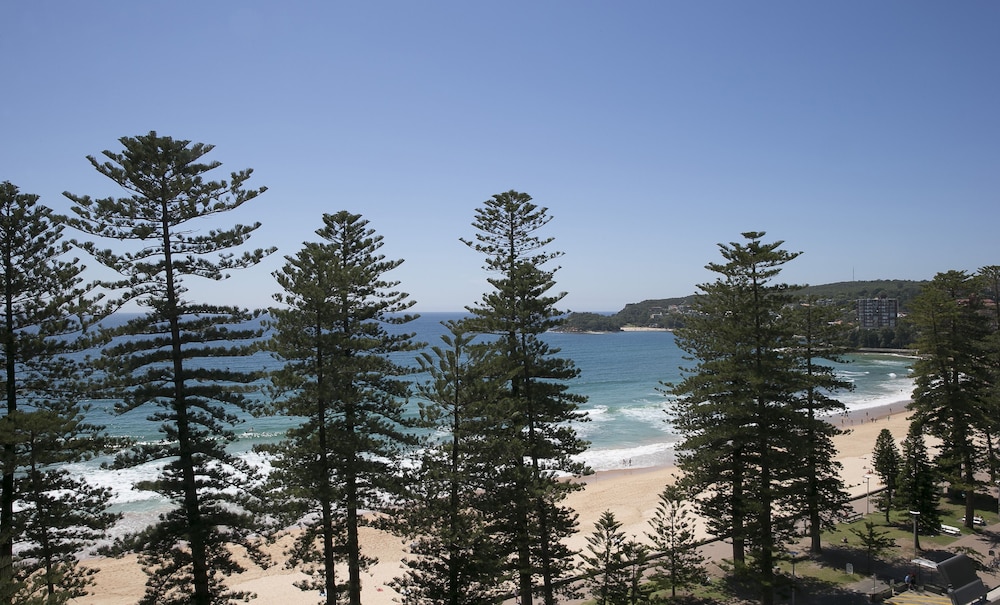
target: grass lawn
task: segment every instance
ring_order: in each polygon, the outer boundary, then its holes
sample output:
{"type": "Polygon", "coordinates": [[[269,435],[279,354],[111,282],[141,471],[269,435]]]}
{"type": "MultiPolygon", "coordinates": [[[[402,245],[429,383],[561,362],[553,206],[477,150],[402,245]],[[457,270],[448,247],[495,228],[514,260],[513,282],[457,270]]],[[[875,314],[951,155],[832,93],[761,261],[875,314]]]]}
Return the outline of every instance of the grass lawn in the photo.
{"type": "MultiPolygon", "coordinates": [[[[839,524],[832,530],[823,534],[824,548],[837,547],[854,551],[857,559],[854,563],[854,574],[846,574],[846,564],[835,568],[822,557],[814,560],[805,553],[801,553],[796,561],[796,575],[802,577],[813,577],[821,581],[843,584],[852,583],[864,578],[867,567],[867,555],[862,546],[860,538],[850,530],[864,531],[866,521],[872,521],[877,532],[886,532],[887,537],[895,541],[898,547],[884,554],[882,562],[897,560],[908,561],[913,558],[913,541],[912,518],[907,511],[894,511],[890,513],[890,522],[886,524],[884,512],[876,511],[853,522],[839,524]]],[[[942,523],[960,528],[964,536],[971,532],[959,521],[964,515],[964,503],[943,497],[940,506],[942,523]]],[[[920,534],[918,538],[922,550],[946,550],[960,537],[943,534],[920,534]]],[[[976,514],[984,518],[988,525],[1000,521],[995,509],[995,499],[984,499],[983,503],[990,508],[979,507],[977,502],[976,514]]],[[[791,564],[784,561],[781,565],[783,571],[790,573],[791,564]]],[[[877,571],[880,561],[876,559],[873,564],[877,571]]]]}
{"type": "MultiPolygon", "coordinates": [[[[878,511],[852,522],[840,524],[832,531],[823,533],[823,543],[842,544],[845,536],[848,540],[848,544],[860,548],[860,540],[851,530],[864,531],[865,520],[870,520],[878,531],[887,531],[889,537],[896,540],[902,550],[895,555],[912,558],[912,544],[913,540],[912,517],[905,511],[894,511],[890,513],[890,523],[886,525],[884,512],[878,511]]],[[[964,535],[970,534],[969,530],[963,526],[960,520],[964,515],[964,504],[943,498],[940,505],[942,523],[959,527],[964,535]]],[[[959,538],[945,534],[928,535],[921,533],[918,538],[922,549],[935,548],[945,548],[959,538]]],[[[1000,521],[994,509],[987,510],[977,507],[975,514],[981,516],[988,525],[1000,521]]]]}
{"type": "MultiPolygon", "coordinates": [[[[850,523],[842,523],[823,535],[824,553],[817,557],[810,555],[806,544],[795,549],[795,583],[800,586],[832,586],[843,587],[869,578],[867,556],[860,539],[852,530],[864,531],[865,521],[871,521],[878,532],[886,532],[888,537],[896,542],[897,547],[882,555],[882,559],[873,558],[872,567],[880,577],[902,575],[913,553],[912,517],[905,511],[890,512],[890,522],[886,525],[884,512],[875,511],[850,523]],[[847,574],[847,562],[853,563],[854,574],[847,574]]],[[[964,514],[964,503],[943,498],[939,506],[943,523],[959,527],[964,535],[971,533],[959,520],[964,514]]],[[[943,534],[927,535],[919,534],[921,550],[946,550],[960,537],[943,534]]],[[[976,514],[984,518],[988,525],[1000,522],[995,508],[996,500],[983,498],[982,506],[977,502],[976,514]]],[[[723,582],[713,582],[712,587],[700,587],[693,591],[695,595],[725,602],[723,582]]],[[[777,563],[781,573],[789,582],[792,575],[792,564],[789,558],[777,563]]]]}
{"type": "MultiPolygon", "coordinates": [[[[893,578],[900,582],[913,556],[912,517],[905,511],[890,512],[890,522],[886,524],[884,512],[874,511],[868,515],[848,523],[842,523],[822,535],[824,553],[816,557],[811,555],[805,542],[789,549],[795,551],[795,584],[805,597],[812,591],[824,591],[831,587],[839,589],[869,578],[867,556],[860,539],[852,530],[864,531],[865,521],[871,521],[878,532],[883,532],[898,545],[878,558],[873,559],[872,566],[879,578],[893,578]],[[847,563],[852,563],[854,574],[847,574],[847,563]]],[[[736,594],[745,592],[731,582],[731,577],[715,578],[711,583],[677,592],[686,596],[679,603],[732,603],[736,594]]],[[[971,533],[959,520],[964,514],[964,503],[942,497],[940,506],[942,523],[959,527],[964,535],[971,533]]],[[[945,534],[926,535],[921,533],[919,539],[922,550],[947,550],[959,537],[945,534]]],[[[777,588],[779,595],[790,592],[792,565],[791,558],[785,557],[777,563],[780,571],[777,588]]],[[[996,509],[996,500],[984,497],[976,506],[976,514],[984,518],[987,525],[1000,522],[996,509]]],[[[670,589],[656,593],[660,597],[669,597],[670,589]]],[[[718,562],[725,568],[727,562],[718,562]]]]}

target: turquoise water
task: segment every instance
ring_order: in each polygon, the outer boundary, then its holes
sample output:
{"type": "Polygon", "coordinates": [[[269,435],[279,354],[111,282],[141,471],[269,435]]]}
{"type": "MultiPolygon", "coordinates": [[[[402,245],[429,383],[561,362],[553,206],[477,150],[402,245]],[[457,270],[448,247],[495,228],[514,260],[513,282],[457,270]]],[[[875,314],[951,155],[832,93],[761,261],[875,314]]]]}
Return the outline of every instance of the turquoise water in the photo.
{"type": "MultiPolygon", "coordinates": [[[[665,408],[671,397],[661,391],[661,382],[675,382],[681,378],[680,366],[687,365],[670,332],[626,332],[610,334],[547,334],[551,343],[561,347],[563,356],[574,359],[582,373],[573,385],[575,392],[588,396],[588,403],[584,407],[592,421],[581,426],[579,433],[591,442],[591,449],[582,457],[596,470],[610,470],[629,465],[637,467],[660,465],[672,462],[673,446],[679,438],[667,421],[665,408]]],[[[855,390],[838,394],[838,398],[851,410],[879,407],[908,400],[914,386],[910,372],[911,358],[881,354],[847,355],[846,363],[832,364],[840,377],[854,384],[855,390]]]]}
{"type": "MultiPolygon", "coordinates": [[[[592,444],[582,458],[595,470],[650,466],[671,463],[672,449],[678,438],[666,421],[665,405],[669,398],[658,390],[663,383],[680,379],[680,366],[685,364],[670,332],[626,332],[610,334],[548,334],[544,336],[550,345],[561,349],[559,356],[574,360],[581,375],[571,383],[571,390],[589,398],[583,409],[591,421],[578,425],[578,433],[592,444]]],[[[909,398],[913,385],[908,369],[913,360],[902,356],[865,354],[850,356],[850,363],[835,365],[839,375],[855,384],[855,391],[841,394],[839,398],[851,409],[863,409],[901,402],[909,398]]],[[[155,494],[131,489],[134,481],[155,476],[158,468],[152,465],[121,471],[104,470],[94,461],[74,467],[94,481],[114,488],[116,505],[136,521],[155,513],[162,505],[155,494]]],[[[253,459],[253,444],[277,440],[294,421],[287,418],[247,418],[235,430],[240,437],[232,448],[242,456],[253,459]]],[[[160,439],[153,424],[145,420],[146,412],[138,410],[117,417],[109,414],[111,402],[94,401],[94,421],[106,424],[112,434],[126,435],[142,440],[160,439]]],[[[444,330],[440,322],[461,315],[430,313],[409,324],[406,329],[417,333],[417,340],[437,345],[444,330]]],[[[228,364],[243,364],[252,368],[274,367],[275,361],[263,352],[250,358],[224,361],[228,364]]]]}

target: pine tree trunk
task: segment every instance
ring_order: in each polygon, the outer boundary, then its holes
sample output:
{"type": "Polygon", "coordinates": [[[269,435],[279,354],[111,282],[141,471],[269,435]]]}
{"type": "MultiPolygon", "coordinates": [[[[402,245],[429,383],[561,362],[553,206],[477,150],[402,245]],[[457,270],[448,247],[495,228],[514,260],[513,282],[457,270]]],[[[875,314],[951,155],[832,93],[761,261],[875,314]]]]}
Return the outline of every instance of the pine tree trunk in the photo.
{"type": "Polygon", "coordinates": [[[335,552],[332,507],[328,498],[321,503],[323,530],[324,584],[327,605],[335,605],[337,600],[337,595],[338,591],[336,586],[335,571],[335,552]]]}
{"type": "Polygon", "coordinates": [[[808,486],[807,503],[809,519],[810,552],[817,554],[822,552],[822,545],[821,536],[822,532],[820,512],[819,507],[818,480],[816,475],[814,461],[811,461],[808,486]]]}
{"type": "Polygon", "coordinates": [[[191,601],[196,605],[210,605],[213,601],[210,587],[205,538],[206,529],[203,525],[198,496],[191,442],[186,406],[182,404],[177,407],[178,418],[177,425],[180,454],[179,463],[181,467],[185,516],[187,521],[192,561],[192,574],[194,590],[191,601]]]}
{"type": "Polygon", "coordinates": [[[735,567],[740,568],[745,565],[745,529],[744,524],[745,520],[743,483],[743,476],[739,458],[734,465],[732,516],[732,556],[735,567]]]}
{"type": "Polygon", "coordinates": [[[986,447],[987,453],[987,460],[989,471],[990,481],[995,484],[998,478],[997,475],[996,454],[993,443],[993,434],[991,430],[987,429],[985,432],[986,447]]]}
{"type": "MultiPolygon", "coordinates": [[[[0,530],[3,534],[0,540],[0,603],[8,605],[12,602],[13,596],[11,592],[13,585],[13,524],[14,476],[13,472],[7,472],[7,468],[12,468],[13,464],[9,462],[13,457],[13,444],[4,445],[3,451],[4,461],[4,471],[2,479],[2,500],[0,504],[0,530]]],[[[6,422],[8,417],[0,420],[6,422]]]]}
{"type": "Polygon", "coordinates": [[[540,555],[543,579],[544,601],[545,605],[554,605],[555,601],[553,581],[552,564],[552,557],[550,551],[550,542],[551,538],[549,530],[545,498],[539,498],[538,503],[539,529],[540,555]]]}
{"type": "Polygon", "coordinates": [[[348,471],[345,488],[347,492],[346,506],[348,569],[348,589],[350,605],[361,605],[361,571],[358,509],[359,505],[357,479],[352,469],[348,471]]]}
{"type": "MultiPolygon", "coordinates": [[[[820,503],[817,455],[813,447],[809,447],[809,463],[807,468],[808,478],[807,501],[809,519],[810,553],[818,554],[822,552],[822,542],[821,537],[822,531],[820,511],[820,503]]],[[[815,432],[812,427],[816,419],[812,404],[808,411],[808,424],[809,430],[807,438],[810,444],[815,443],[815,432]]],[[[812,403],[812,389],[809,398],[812,403]]],[[[811,360],[808,365],[811,369],[811,360]]]]}
{"type": "MultiPolygon", "coordinates": [[[[761,596],[761,605],[773,605],[774,599],[773,538],[773,522],[772,511],[773,499],[771,489],[771,470],[768,460],[766,445],[760,450],[766,454],[762,457],[761,470],[761,488],[759,493],[761,497],[760,510],[760,521],[759,538],[761,546],[760,553],[760,571],[762,575],[761,582],[763,588],[761,596]]],[[[766,444],[768,440],[765,435],[763,440],[766,444]]]]}
{"type": "Polygon", "coordinates": [[[968,486],[965,491],[965,528],[974,529],[975,506],[975,470],[970,460],[967,460],[964,466],[965,475],[965,483],[968,486]]]}
{"type": "MultiPolygon", "coordinates": [[[[323,541],[324,575],[324,585],[327,605],[336,605],[338,592],[335,575],[335,533],[329,482],[330,472],[330,465],[328,456],[329,448],[327,432],[327,420],[326,416],[327,402],[321,397],[317,403],[318,451],[321,461],[323,493],[318,495],[321,501],[323,541]]],[[[323,361],[323,351],[318,351],[316,357],[316,375],[318,384],[324,384],[323,361]]],[[[317,333],[321,331],[321,326],[315,326],[317,333]]]]}
{"type": "MultiPolygon", "coordinates": [[[[0,603],[7,605],[13,602],[13,544],[14,540],[13,521],[13,511],[15,480],[14,470],[15,466],[15,444],[10,443],[3,445],[2,456],[2,486],[0,486],[0,544],[0,603]]],[[[13,331],[8,329],[8,338],[5,344],[6,362],[6,388],[7,414],[0,422],[7,423],[12,422],[17,409],[16,400],[16,358],[14,351],[13,331]]],[[[6,326],[14,326],[9,295],[6,307],[6,326]]]]}
{"type": "MultiPolygon", "coordinates": [[[[211,605],[213,598],[210,586],[206,540],[206,529],[203,525],[197,483],[193,441],[188,415],[180,329],[177,306],[177,290],[174,280],[171,255],[167,253],[164,258],[166,267],[167,303],[169,318],[173,372],[173,403],[176,416],[178,447],[178,462],[181,471],[184,509],[188,530],[189,547],[191,551],[193,588],[192,603],[196,605],[211,605]]],[[[166,225],[168,213],[164,210],[162,214],[164,223],[163,234],[164,241],[169,241],[169,229],[166,225]]]]}
{"type": "Polygon", "coordinates": [[[810,512],[810,552],[813,553],[818,554],[822,552],[822,535],[821,520],[818,508],[816,507],[811,507],[810,512]]]}
{"type": "Polygon", "coordinates": [[[518,549],[517,562],[517,570],[519,577],[519,605],[532,605],[533,591],[531,558],[530,535],[528,528],[527,504],[519,500],[516,504],[515,518],[518,549]]]}
{"type": "MultiPolygon", "coordinates": [[[[456,537],[459,530],[458,522],[461,508],[459,476],[460,470],[459,438],[453,432],[452,437],[450,468],[451,472],[450,483],[449,506],[450,533],[448,567],[449,578],[448,591],[449,605],[460,605],[461,600],[459,589],[460,576],[459,571],[459,557],[461,556],[456,537]]],[[[454,418],[451,426],[460,427],[459,411],[460,407],[456,405],[454,411],[454,418]]],[[[460,390],[456,387],[456,393],[460,390]]]]}

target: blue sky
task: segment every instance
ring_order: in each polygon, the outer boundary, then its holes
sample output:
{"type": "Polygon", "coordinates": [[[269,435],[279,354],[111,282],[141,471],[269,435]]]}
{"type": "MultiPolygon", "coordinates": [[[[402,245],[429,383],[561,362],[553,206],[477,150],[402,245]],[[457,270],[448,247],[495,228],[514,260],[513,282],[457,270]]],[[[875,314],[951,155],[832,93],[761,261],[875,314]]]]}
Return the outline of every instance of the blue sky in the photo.
{"type": "Polygon", "coordinates": [[[69,210],[62,191],[99,196],[122,194],[84,159],[119,147],[118,138],[149,132],[212,144],[224,179],[232,169],[254,168],[250,183],[270,190],[232,215],[231,221],[264,223],[250,243],[279,246],[277,255],[221,284],[188,283],[192,299],[266,307],[277,287],[271,275],[321,227],[321,215],[343,209],[362,214],[383,238],[386,257],[406,259],[393,276],[423,311],[462,310],[488,289],[481,257],[458,241],[473,236],[474,210],[493,194],[512,189],[528,193],[554,217],[547,231],[564,254],[556,277],[565,309],[612,311],[639,300],[686,295],[714,277],[704,265],[721,260],[717,246],[755,229],[801,253],[781,274],[789,282],[818,284],[856,279],[931,279],[936,272],[1000,264],[1000,3],[991,1],[701,2],[273,2],[5,2],[1,8],[0,65],[4,92],[0,105],[0,180],[8,180],[62,213],[69,210]]]}

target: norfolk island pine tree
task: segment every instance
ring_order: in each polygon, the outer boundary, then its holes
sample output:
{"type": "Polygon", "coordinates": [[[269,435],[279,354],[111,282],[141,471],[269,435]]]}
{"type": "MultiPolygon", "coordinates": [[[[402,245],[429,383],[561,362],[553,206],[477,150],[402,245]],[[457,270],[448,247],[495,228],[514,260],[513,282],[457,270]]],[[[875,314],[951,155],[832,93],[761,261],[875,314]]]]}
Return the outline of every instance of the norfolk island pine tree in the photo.
{"type": "Polygon", "coordinates": [[[803,511],[808,524],[811,552],[818,553],[822,550],[821,532],[832,528],[844,514],[849,497],[841,477],[842,465],[836,458],[836,450],[832,439],[844,432],[827,418],[835,413],[842,413],[847,407],[833,396],[837,391],[853,389],[853,384],[838,377],[833,367],[822,363],[823,360],[842,362],[846,335],[838,320],[844,311],[836,307],[822,304],[814,298],[807,298],[785,308],[794,326],[799,342],[793,350],[797,353],[803,382],[798,397],[799,421],[795,427],[799,455],[803,462],[799,476],[791,481],[799,486],[793,493],[800,492],[801,502],[793,505],[792,511],[803,511]]]}
{"type": "Polygon", "coordinates": [[[409,557],[404,560],[405,575],[396,579],[395,586],[414,603],[479,604],[502,602],[511,593],[509,562],[511,540],[491,520],[490,497],[494,483],[495,461],[490,454],[489,413],[492,399],[503,394],[503,381],[496,375],[486,347],[467,331],[466,321],[443,322],[448,332],[441,336],[441,344],[421,353],[418,359],[422,372],[429,378],[417,385],[422,430],[427,434],[412,472],[409,494],[399,514],[398,532],[410,539],[409,557]]]}
{"type": "Polygon", "coordinates": [[[484,269],[494,276],[487,279],[493,287],[477,305],[468,308],[470,330],[494,336],[489,345],[499,373],[506,381],[504,396],[496,398],[494,409],[489,412],[493,425],[492,451],[497,461],[496,484],[490,496],[496,498],[496,515],[514,542],[512,566],[518,577],[518,595],[521,605],[530,605],[535,591],[535,578],[540,576],[542,596],[546,605],[554,604],[558,581],[572,570],[572,553],[561,540],[576,532],[576,515],[561,503],[571,491],[581,489],[583,484],[558,480],[558,474],[582,475],[590,470],[573,459],[588,446],[577,435],[573,424],[587,419],[578,409],[584,398],[569,392],[567,382],[579,374],[572,360],[562,358],[540,338],[542,334],[560,324],[562,313],[554,307],[566,294],[546,294],[554,285],[554,269],[545,269],[546,264],[562,255],[545,249],[554,239],[536,235],[551,219],[546,208],[535,205],[529,195],[512,190],[495,195],[477,209],[473,226],[477,231],[474,239],[461,241],[486,257],[484,269]]]}
{"type": "Polygon", "coordinates": [[[105,443],[102,428],[85,421],[86,407],[78,403],[87,397],[84,365],[78,360],[91,341],[84,332],[89,323],[100,320],[106,309],[98,305],[97,283],[83,283],[83,264],[71,255],[71,244],[64,239],[62,221],[34,195],[21,193],[11,182],[0,183],[0,279],[3,295],[3,316],[0,325],[0,352],[4,361],[3,382],[6,402],[0,421],[0,446],[2,450],[2,482],[0,486],[0,603],[61,603],[87,594],[94,572],[79,565],[80,552],[100,539],[118,516],[109,512],[110,490],[92,485],[67,471],[65,465],[100,454],[105,443]]]}
{"type": "Polygon", "coordinates": [[[988,350],[990,323],[979,291],[980,281],[963,271],[949,271],[937,274],[912,303],[910,319],[917,326],[918,336],[916,344],[921,354],[914,363],[913,372],[915,383],[912,402],[907,406],[914,411],[912,421],[921,425],[924,432],[941,440],[935,462],[940,476],[950,484],[952,489],[964,493],[966,527],[973,528],[975,491],[981,482],[976,475],[990,469],[981,444],[987,440],[988,429],[996,422],[989,415],[989,395],[992,387],[988,350]]]}
{"type": "Polygon", "coordinates": [[[107,376],[104,395],[118,399],[117,413],[148,413],[163,435],[162,441],[136,446],[119,455],[115,464],[126,467],[159,460],[165,464],[159,476],[140,487],[158,492],[172,505],[153,525],[118,542],[119,550],[138,552],[148,578],[142,604],[179,604],[216,605],[249,596],[227,589],[223,579],[244,569],[231,553],[233,544],[245,548],[251,559],[260,564],[265,557],[253,539],[262,524],[251,511],[254,470],[226,450],[225,445],[233,440],[239,412],[252,412],[256,402],[246,395],[258,389],[259,373],[205,362],[252,354],[251,342],[262,334],[257,312],[190,301],[185,298],[187,278],[226,280],[229,271],[254,266],[275,249],[239,251],[260,224],[220,227],[211,219],[241,206],[267,190],[243,188],[253,170],[233,172],[229,181],[204,180],[221,163],[201,161],[214,147],[151,133],[121,138],[122,152],[103,151],[104,161],[88,155],[92,167],[127,191],[127,197],[94,199],[85,195],[65,194],[73,203],[70,225],[91,237],[113,239],[119,249],[103,249],[91,240],[78,243],[101,264],[117,272],[121,303],[134,302],[145,313],[106,333],[113,340],[96,364],[107,376]]]}
{"type": "Polygon", "coordinates": [[[285,394],[275,400],[275,412],[303,417],[303,423],[290,430],[282,442],[265,450],[274,456],[271,486],[287,521],[299,521],[305,528],[290,551],[290,564],[301,564],[312,577],[299,587],[326,589],[325,603],[335,604],[341,588],[334,577],[337,559],[346,559],[348,603],[361,604],[361,572],[376,561],[363,555],[359,529],[365,522],[363,511],[378,512],[398,502],[405,490],[405,476],[398,471],[402,457],[416,442],[404,407],[411,388],[403,378],[413,370],[393,360],[393,355],[417,348],[410,333],[389,333],[387,326],[406,324],[417,316],[404,313],[415,303],[384,275],[399,266],[402,260],[387,260],[378,252],[384,242],[360,215],[342,211],[322,216],[324,226],[317,231],[322,243],[308,243],[274,275],[283,291],[274,296],[285,308],[272,309],[274,333],[267,346],[284,364],[270,376],[277,391],[285,394]]]}
{"type": "Polygon", "coordinates": [[[801,405],[801,394],[808,383],[798,352],[794,325],[784,313],[798,287],[776,282],[783,265],[799,255],[781,249],[783,242],[763,243],[764,232],[744,232],[745,242],[718,246],[726,262],[706,265],[718,275],[716,281],[698,286],[703,292],[694,300],[694,313],[684,328],[675,332],[678,344],[696,363],[677,384],[665,385],[667,391],[679,397],[671,405],[670,416],[683,438],[677,449],[684,487],[705,495],[697,500],[699,511],[709,519],[711,533],[732,535],[734,564],[759,586],[762,605],[773,604],[775,579],[773,568],[775,554],[793,535],[792,517],[777,517],[775,510],[793,510],[799,497],[795,479],[801,476],[803,464],[793,437],[807,427],[808,417],[801,405]]]}

